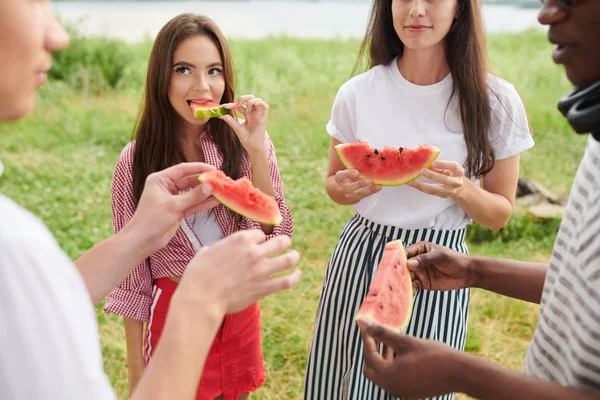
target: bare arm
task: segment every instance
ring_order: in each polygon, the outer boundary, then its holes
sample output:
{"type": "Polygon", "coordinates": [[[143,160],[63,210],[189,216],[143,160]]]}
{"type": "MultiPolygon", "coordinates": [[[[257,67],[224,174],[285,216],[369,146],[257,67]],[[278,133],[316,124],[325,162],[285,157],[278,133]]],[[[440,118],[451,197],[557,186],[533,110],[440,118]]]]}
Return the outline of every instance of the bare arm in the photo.
{"type": "MultiPolygon", "coordinates": [[[[269,166],[268,157],[265,151],[249,154],[252,174],[252,179],[253,185],[259,189],[264,193],[275,198],[276,196],[269,172],[269,166]]],[[[273,226],[264,224],[261,224],[262,231],[267,235],[273,233],[273,226]]]]}
{"type": "Polygon", "coordinates": [[[94,304],[96,304],[106,297],[106,295],[124,279],[130,271],[152,253],[152,249],[149,245],[144,234],[134,229],[126,227],[116,235],[97,244],[77,259],[75,263],[85,282],[94,304]]]}
{"type": "Polygon", "coordinates": [[[518,154],[507,158],[496,161],[494,168],[483,178],[483,187],[478,186],[472,181],[465,178],[465,184],[453,199],[475,221],[494,230],[504,227],[508,222],[511,216],[516,196],[516,191],[519,173],[520,157],[518,154]]]}
{"type": "Polygon", "coordinates": [[[413,276],[413,285],[416,290],[422,289],[433,290],[452,290],[470,287],[477,287],[522,300],[536,303],[540,303],[548,264],[472,256],[455,251],[443,246],[426,242],[420,242],[407,248],[408,266],[413,276]]]}
{"type": "Polygon", "coordinates": [[[129,393],[131,397],[142,376],[145,366],[143,354],[143,322],[134,319],[124,318],[124,324],[127,347],[129,393]]]}
{"type": "Polygon", "coordinates": [[[517,261],[515,260],[481,257],[474,257],[474,265],[472,270],[473,280],[473,286],[497,293],[506,296],[530,302],[539,304],[541,300],[548,264],[544,263],[517,261]]]}

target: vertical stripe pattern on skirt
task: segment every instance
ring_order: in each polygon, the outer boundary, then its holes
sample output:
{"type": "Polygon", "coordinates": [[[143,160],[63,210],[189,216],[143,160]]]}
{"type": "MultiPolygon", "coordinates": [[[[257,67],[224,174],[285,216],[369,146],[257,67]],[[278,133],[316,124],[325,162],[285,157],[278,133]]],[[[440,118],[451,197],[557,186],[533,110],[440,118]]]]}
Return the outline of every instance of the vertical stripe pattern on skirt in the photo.
{"type": "MultiPolygon", "coordinates": [[[[387,243],[400,238],[406,246],[422,241],[436,243],[464,253],[468,252],[464,239],[466,229],[450,230],[416,229],[408,230],[374,223],[357,214],[350,219],[343,230],[328,266],[318,308],[305,380],[304,398],[308,400],[390,400],[394,398],[363,376],[362,340],[354,318],[365,296],[387,243]]],[[[438,340],[462,351],[465,344],[468,308],[470,293],[468,288],[449,292],[420,290],[415,297],[412,317],[406,332],[417,337],[438,340]]],[[[448,394],[435,399],[452,400],[454,395],[448,394]]]]}

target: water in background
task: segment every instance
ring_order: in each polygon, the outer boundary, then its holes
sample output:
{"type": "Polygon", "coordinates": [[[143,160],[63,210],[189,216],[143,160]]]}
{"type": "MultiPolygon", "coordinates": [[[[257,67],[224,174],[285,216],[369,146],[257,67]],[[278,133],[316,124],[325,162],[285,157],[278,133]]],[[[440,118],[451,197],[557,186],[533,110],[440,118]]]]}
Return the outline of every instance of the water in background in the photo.
{"type": "MultiPolygon", "coordinates": [[[[358,38],[364,35],[371,2],[362,0],[348,0],[342,2],[258,1],[164,1],[160,2],[110,1],[101,1],[53,2],[53,6],[63,22],[74,23],[82,33],[120,38],[132,43],[147,38],[154,38],[161,27],[171,18],[179,13],[190,12],[207,15],[216,22],[228,38],[259,38],[282,35],[306,38],[358,38]]],[[[541,27],[537,21],[538,9],[522,8],[516,6],[487,4],[483,6],[487,33],[516,32],[535,27],[541,27]]]]}

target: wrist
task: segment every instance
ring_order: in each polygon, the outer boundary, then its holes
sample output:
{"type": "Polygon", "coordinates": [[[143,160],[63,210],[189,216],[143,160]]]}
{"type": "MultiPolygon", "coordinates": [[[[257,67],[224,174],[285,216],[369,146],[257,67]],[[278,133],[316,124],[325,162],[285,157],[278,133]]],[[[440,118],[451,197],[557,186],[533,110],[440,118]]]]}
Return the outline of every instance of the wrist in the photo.
{"type": "Polygon", "coordinates": [[[456,202],[464,201],[466,199],[468,191],[470,188],[470,184],[473,184],[473,182],[465,177],[464,175],[461,179],[462,180],[462,184],[457,188],[455,192],[450,198],[456,202]]]}
{"type": "Polygon", "coordinates": [[[173,340],[187,350],[193,352],[200,351],[195,347],[203,345],[201,340],[199,340],[198,333],[201,332],[207,337],[215,337],[225,315],[224,309],[219,308],[217,302],[212,302],[208,300],[211,295],[206,294],[207,300],[201,301],[190,301],[182,296],[177,296],[177,291],[172,299],[165,325],[165,333],[169,326],[174,334],[173,340]]]}
{"type": "Polygon", "coordinates": [[[469,287],[477,288],[481,288],[481,286],[483,279],[483,266],[485,262],[485,257],[479,256],[468,256],[469,262],[468,266],[469,274],[469,287]]]}
{"type": "Polygon", "coordinates": [[[467,394],[472,396],[474,393],[478,392],[477,386],[480,382],[480,371],[477,370],[477,363],[481,361],[476,357],[466,353],[455,351],[453,355],[453,363],[450,375],[452,390],[454,392],[458,392],[467,394]]]}
{"type": "Polygon", "coordinates": [[[152,254],[157,250],[153,240],[147,236],[147,230],[143,229],[138,229],[134,221],[132,220],[121,230],[112,239],[118,241],[120,245],[126,247],[125,251],[137,259],[141,262],[152,254]]]}
{"type": "Polygon", "coordinates": [[[251,164],[256,161],[265,160],[267,160],[266,148],[263,145],[262,147],[245,149],[247,153],[251,164]]]}
{"type": "MultiPolygon", "coordinates": [[[[226,313],[227,305],[220,300],[226,298],[218,289],[218,284],[208,285],[204,283],[200,285],[196,284],[190,288],[186,285],[185,278],[180,282],[179,287],[172,300],[172,307],[173,311],[180,315],[181,321],[178,323],[185,324],[206,324],[219,326],[226,313]]],[[[201,282],[208,282],[212,279],[202,279],[201,282]]],[[[198,278],[193,280],[198,283],[198,278]]]]}

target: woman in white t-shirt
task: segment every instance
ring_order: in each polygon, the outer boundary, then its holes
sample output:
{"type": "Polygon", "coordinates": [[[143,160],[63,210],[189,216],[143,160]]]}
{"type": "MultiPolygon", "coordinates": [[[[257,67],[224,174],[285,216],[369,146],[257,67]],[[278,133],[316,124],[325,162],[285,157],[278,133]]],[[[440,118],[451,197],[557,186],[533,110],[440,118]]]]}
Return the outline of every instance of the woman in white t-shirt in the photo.
{"type": "MultiPolygon", "coordinates": [[[[511,84],[489,73],[487,66],[484,29],[480,4],[478,0],[374,0],[370,24],[358,59],[369,49],[369,70],[349,80],[339,89],[327,128],[331,141],[326,189],[330,197],[339,204],[353,206],[357,213],[346,224],[329,264],[320,300],[305,382],[305,399],[388,399],[392,397],[363,376],[362,343],[354,318],[370,284],[388,241],[400,239],[407,245],[424,239],[466,253],[465,228],[472,220],[494,229],[502,228],[510,218],[515,197],[519,171],[519,154],[534,145],[523,104],[511,84]],[[361,141],[380,149],[384,146],[414,148],[421,144],[432,144],[442,149],[438,159],[419,179],[403,186],[382,188],[357,178],[358,171],[344,169],[334,150],[336,144],[361,141]]],[[[450,292],[420,291],[415,295],[413,314],[406,333],[419,337],[442,341],[463,351],[466,336],[469,290],[465,289],[450,292]]],[[[441,399],[452,399],[454,395],[445,395],[441,399]]]]}

